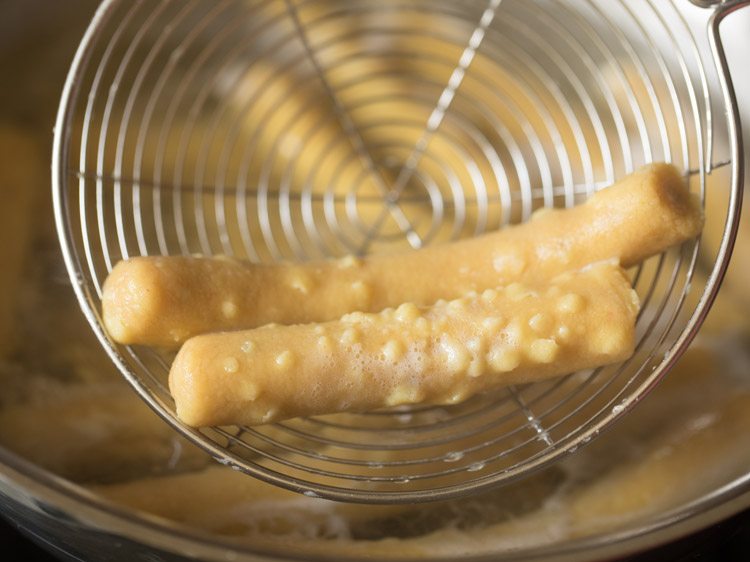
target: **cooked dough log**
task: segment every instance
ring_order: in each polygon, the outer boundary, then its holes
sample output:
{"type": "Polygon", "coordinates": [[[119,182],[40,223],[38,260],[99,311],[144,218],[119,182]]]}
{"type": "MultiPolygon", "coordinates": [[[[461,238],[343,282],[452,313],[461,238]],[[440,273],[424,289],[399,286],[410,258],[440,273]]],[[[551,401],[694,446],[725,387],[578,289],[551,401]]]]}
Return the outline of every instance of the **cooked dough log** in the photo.
{"type": "Polygon", "coordinates": [[[638,299],[621,267],[606,261],[572,273],[562,274],[547,285],[512,284],[498,290],[490,289],[421,310],[411,302],[379,313],[352,313],[330,323],[287,326],[270,325],[252,330],[196,336],[185,343],[171,367],[169,383],[180,419],[191,425],[261,424],[288,418],[347,411],[362,411],[397,405],[418,403],[445,404],[460,402],[474,394],[498,386],[528,382],[622,360],[632,354],[638,299]]]}
{"type": "Polygon", "coordinates": [[[181,343],[193,335],[214,331],[250,328],[272,322],[291,324],[332,320],[352,311],[377,311],[409,301],[421,306],[514,281],[535,282],[593,262],[616,258],[625,268],[697,235],[702,227],[702,211],[674,166],[653,163],[593,196],[580,206],[564,210],[543,210],[534,215],[530,222],[478,237],[407,253],[304,264],[254,265],[226,258],[146,257],[120,262],[104,284],[103,319],[111,336],[121,343],[168,346],[181,343]]]}

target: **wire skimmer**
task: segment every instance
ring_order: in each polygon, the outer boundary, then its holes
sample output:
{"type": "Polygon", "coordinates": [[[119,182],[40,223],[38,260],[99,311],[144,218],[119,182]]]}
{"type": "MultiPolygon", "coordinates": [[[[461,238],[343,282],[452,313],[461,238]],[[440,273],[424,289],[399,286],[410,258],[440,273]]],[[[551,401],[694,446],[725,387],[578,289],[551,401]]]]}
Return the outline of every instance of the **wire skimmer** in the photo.
{"type": "Polygon", "coordinates": [[[312,496],[371,503],[426,501],[457,496],[514,479],[575,450],[632,407],[664,376],[694,337],[715,296],[729,258],[737,226],[743,172],[736,102],[718,30],[722,18],[748,1],[474,0],[436,2],[424,0],[144,1],[105,0],[84,36],[66,82],[55,131],[53,193],[59,234],[68,270],[83,310],[108,353],[141,396],[172,426],[224,463],[272,483],[312,496]],[[227,254],[254,261],[303,260],[415,248],[474,235],[527,219],[538,206],[572,206],[600,188],[650,161],[671,161],[688,172],[690,185],[710,213],[724,218],[720,245],[693,241],[642,264],[634,273],[634,286],[642,299],[636,354],[627,362],[542,383],[513,387],[450,407],[421,407],[293,420],[259,428],[218,427],[196,430],[179,423],[166,384],[171,355],[151,349],[118,345],[104,331],[100,314],[102,282],[117,261],[140,254],[227,254]],[[686,11],[701,11],[707,24],[697,31],[687,23],[686,11]]]}

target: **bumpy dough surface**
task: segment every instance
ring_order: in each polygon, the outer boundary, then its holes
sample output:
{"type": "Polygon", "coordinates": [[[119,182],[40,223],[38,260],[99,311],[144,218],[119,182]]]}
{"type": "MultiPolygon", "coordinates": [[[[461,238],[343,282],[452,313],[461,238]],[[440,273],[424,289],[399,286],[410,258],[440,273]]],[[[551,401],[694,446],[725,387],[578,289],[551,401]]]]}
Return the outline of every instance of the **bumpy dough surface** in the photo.
{"type": "Polygon", "coordinates": [[[460,402],[476,393],[503,385],[523,383],[622,360],[632,354],[638,301],[622,268],[611,262],[601,262],[576,272],[562,274],[548,284],[512,284],[421,309],[411,302],[379,313],[352,313],[332,322],[287,326],[272,325],[252,330],[196,336],[185,343],[171,367],[169,383],[180,419],[191,425],[260,424],[294,417],[348,411],[361,411],[413,403],[447,404],[460,402]]]}
{"type": "Polygon", "coordinates": [[[167,346],[178,345],[194,335],[214,331],[252,328],[273,322],[288,324],[328,321],[353,311],[377,311],[406,302],[424,305],[516,281],[535,282],[600,260],[617,259],[627,268],[674,245],[697,236],[704,222],[698,201],[688,192],[684,179],[672,165],[652,163],[589,198],[585,203],[566,210],[540,210],[529,222],[471,239],[396,255],[378,255],[304,264],[251,264],[228,258],[158,257],[136,257],[117,264],[104,284],[103,319],[111,337],[122,343],[167,346]]]}

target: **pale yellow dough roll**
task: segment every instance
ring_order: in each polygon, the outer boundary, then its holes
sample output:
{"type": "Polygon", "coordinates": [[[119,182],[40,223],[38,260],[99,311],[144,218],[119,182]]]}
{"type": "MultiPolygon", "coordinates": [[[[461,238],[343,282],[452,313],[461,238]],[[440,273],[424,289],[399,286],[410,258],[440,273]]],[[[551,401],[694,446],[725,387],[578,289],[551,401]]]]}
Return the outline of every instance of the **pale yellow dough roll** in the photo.
{"type": "Polygon", "coordinates": [[[632,354],[638,300],[623,270],[612,262],[602,262],[573,273],[562,274],[548,284],[513,284],[421,309],[411,303],[377,313],[353,313],[327,323],[286,326],[271,325],[252,330],[202,335],[186,341],[170,370],[169,384],[180,419],[193,426],[241,424],[254,425],[295,417],[349,411],[362,411],[413,403],[448,404],[462,401],[472,395],[498,386],[530,382],[582,369],[620,361],[632,354]]]}
{"type": "Polygon", "coordinates": [[[515,281],[534,282],[601,260],[618,259],[625,268],[699,234],[703,220],[697,200],[691,196],[680,173],[671,165],[655,164],[644,167],[572,209],[539,211],[530,222],[471,239],[396,255],[381,255],[302,264],[254,265],[226,258],[142,257],[118,263],[104,284],[103,318],[110,335],[120,343],[174,346],[194,335],[207,332],[251,328],[273,322],[291,324],[332,320],[352,311],[378,311],[407,301],[422,305],[515,281]]]}

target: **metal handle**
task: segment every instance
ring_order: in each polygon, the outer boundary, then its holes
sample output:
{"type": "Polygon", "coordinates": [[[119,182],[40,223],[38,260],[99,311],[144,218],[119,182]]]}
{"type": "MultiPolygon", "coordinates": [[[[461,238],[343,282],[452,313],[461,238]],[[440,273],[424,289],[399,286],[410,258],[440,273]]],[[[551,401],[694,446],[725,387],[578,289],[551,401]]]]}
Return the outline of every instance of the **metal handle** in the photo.
{"type": "Polygon", "coordinates": [[[713,8],[722,10],[731,9],[738,7],[742,7],[748,4],[747,0],[690,0],[691,3],[701,8],[713,8]]]}
{"type": "Polygon", "coordinates": [[[728,267],[738,230],[743,196],[744,155],[740,116],[734,87],[719,29],[721,23],[725,17],[737,10],[750,6],[750,0],[731,0],[724,2],[720,0],[690,0],[693,4],[703,7],[711,7],[715,8],[708,21],[709,42],[717,70],[726,109],[731,118],[727,120],[731,155],[731,176],[730,199],[728,205],[728,218],[715,264],[707,284],[708,288],[698,307],[702,310],[702,317],[693,319],[698,327],[707,313],[728,267]]]}

